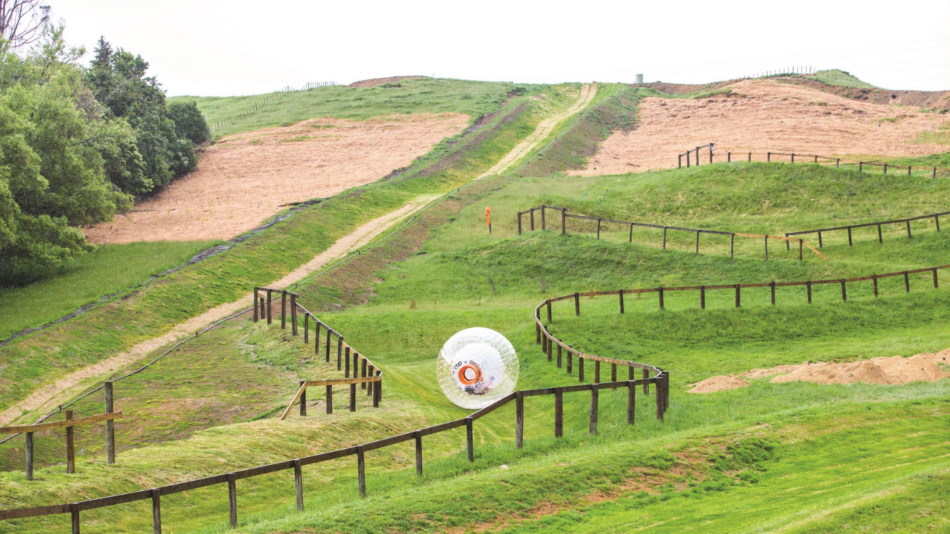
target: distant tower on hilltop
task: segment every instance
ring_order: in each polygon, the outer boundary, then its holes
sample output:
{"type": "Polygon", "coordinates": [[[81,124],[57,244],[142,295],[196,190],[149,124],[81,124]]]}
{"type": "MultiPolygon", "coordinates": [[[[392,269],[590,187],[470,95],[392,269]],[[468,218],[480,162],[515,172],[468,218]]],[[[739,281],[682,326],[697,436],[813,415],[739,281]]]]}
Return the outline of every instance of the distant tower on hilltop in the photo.
{"type": "Polygon", "coordinates": [[[636,83],[638,84],[642,84],[643,82],[643,74],[636,74],[636,83]]]}

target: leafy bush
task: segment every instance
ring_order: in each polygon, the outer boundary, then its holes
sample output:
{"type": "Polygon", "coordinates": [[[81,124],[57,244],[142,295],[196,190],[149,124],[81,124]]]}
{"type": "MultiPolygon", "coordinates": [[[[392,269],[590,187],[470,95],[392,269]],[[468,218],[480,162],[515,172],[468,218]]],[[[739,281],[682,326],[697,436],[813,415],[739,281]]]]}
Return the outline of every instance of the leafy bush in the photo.
{"type": "Polygon", "coordinates": [[[180,138],[185,138],[191,141],[196,146],[204,143],[210,139],[211,135],[208,125],[204,117],[198,109],[195,101],[187,103],[183,102],[173,102],[168,104],[168,116],[175,124],[176,135],[180,138]]]}

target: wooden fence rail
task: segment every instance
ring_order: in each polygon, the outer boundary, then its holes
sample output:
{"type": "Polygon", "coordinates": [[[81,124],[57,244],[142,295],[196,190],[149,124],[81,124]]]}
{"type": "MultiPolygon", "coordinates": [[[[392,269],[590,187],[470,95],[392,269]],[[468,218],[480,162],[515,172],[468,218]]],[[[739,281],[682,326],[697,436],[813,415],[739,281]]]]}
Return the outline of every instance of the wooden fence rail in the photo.
{"type": "Polygon", "coordinates": [[[668,231],[675,231],[695,234],[695,253],[700,254],[700,234],[706,234],[730,236],[730,258],[735,256],[735,237],[762,239],[764,244],[764,258],[768,261],[769,245],[769,240],[784,241],[788,243],[793,241],[799,243],[799,261],[803,260],[803,251],[806,246],[822,259],[828,261],[819,251],[802,238],[789,237],[789,235],[779,236],[733,232],[707,229],[688,228],[630,221],[625,221],[572,214],[568,214],[569,209],[555,206],[542,205],[517,213],[517,223],[519,236],[523,233],[523,215],[529,215],[530,231],[535,231],[535,211],[540,211],[541,217],[541,230],[547,230],[546,215],[546,210],[560,211],[561,227],[561,234],[566,235],[568,218],[582,220],[597,221],[596,235],[599,240],[603,223],[629,226],[628,242],[632,242],[634,227],[657,229],[663,231],[662,244],[661,248],[665,250],[667,246],[668,231]]]}
{"type": "Polygon", "coordinates": [[[819,248],[823,248],[823,233],[842,230],[847,230],[849,246],[853,246],[852,230],[858,228],[877,227],[879,243],[883,243],[882,225],[901,224],[906,225],[906,231],[908,239],[912,238],[911,228],[910,223],[913,221],[934,219],[937,232],[940,232],[940,225],[939,216],[950,215],[950,212],[941,212],[932,214],[893,220],[865,223],[850,225],[786,233],[786,237],[796,235],[802,235],[815,233],[818,237],[819,248]]]}
{"type": "MultiPolygon", "coordinates": [[[[415,443],[416,473],[421,475],[423,471],[422,437],[466,427],[466,455],[469,462],[475,461],[474,422],[513,401],[516,405],[515,435],[517,447],[522,449],[524,441],[524,398],[536,396],[553,396],[555,400],[554,437],[563,437],[563,395],[572,393],[591,392],[589,434],[596,434],[599,417],[599,391],[605,389],[628,388],[626,423],[634,424],[636,388],[642,386],[644,393],[648,393],[650,383],[656,386],[657,418],[661,420],[669,404],[669,373],[654,366],[582,353],[554,339],[538,321],[547,339],[568,351],[568,358],[576,354],[582,370],[584,360],[594,360],[597,369],[595,383],[569,386],[516,391],[463,418],[371,442],[338,450],[155,488],[71,503],[0,511],[0,521],[60,514],[70,514],[73,534],[80,534],[80,512],[143,500],[151,500],[154,533],[161,534],[161,497],[205,487],[227,484],[230,527],[237,528],[237,481],[253,477],[292,469],[294,473],[295,499],[298,511],[304,510],[302,467],[345,457],[357,456],[358,491],[361,497],[366,495],[366,452],[410,441],[415,443]],[[613,365],[611,381],[600,382],[599,362],[607,362],[613,365]],[[616,366],[627,366],[628,380],[617,380],[616,366]],[[636,378],[634,369],[642,369],[642,378],[636,378]]],[[[376,385],[377,396],[382,382],[381,370],[369,376],[354,376],[344,380],[302,381],[296,399],[302,398],[308,386],[331,386],[342,382],[349,385],[352,399],[357,384],[376,385]]],[[[268,295],[266,315],[270,319],[270,297],[276,289],[254,288],[254,319],[260,321],[265,310],[259,307],[258,291],[266,291],[268,295]]],[[[318,325],[323,324],[296,302],[297,294],[285,292],[291,303],[291,311],[295,305],[305,312],[305,325],[309,314],[318,325]]],[[[546,301],[536,309],[536,320],[540,309],[546,303],[576,297],[577,293],[546,301]]],[[[285,326],[286,307],[282,307],[282,322],[285,326]]],[[[292,319],[292,331],[296,334],[296,321],[292,319]]]]}

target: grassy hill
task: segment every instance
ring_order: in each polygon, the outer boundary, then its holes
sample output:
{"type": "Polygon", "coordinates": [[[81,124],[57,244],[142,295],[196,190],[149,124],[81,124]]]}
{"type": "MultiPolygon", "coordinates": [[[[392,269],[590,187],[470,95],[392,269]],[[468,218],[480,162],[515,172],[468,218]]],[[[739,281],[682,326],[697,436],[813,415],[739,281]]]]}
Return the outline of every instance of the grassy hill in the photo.
{"type": "MultiPolygon", "coordinates": [[[[413,475],[411,444],[368,454],[369,498],[356,498],[354,464],[348,459],[305,469],[306,513],[293,513],[293,479],[286,473],[239,482],[239,517],[244,531],[463,531],[477,525],[493,530],[627,531],[631,524],[678,532],[697,523],[718,531],[824,531],[845,526],[885,530],[950,525],[946,494],[926,489],[945,486],[949,449],[941,434],[950,411],[950,381],[899,386],[753,382],[751,387],[708,395],[686,394],[688,384],[710,376],[811,360],[844,361],[949,348],[947,274],[942,271],[939,290],[916,278],[908,295],[897,278],[882,282],[877,300],[867,287],[850,288],[847,303],[829,286],[817,290],[809,306],[800,287],[780,291],[774,308],[766,291],[745,293],[739,311],[731,305],[731,294],[708,294],[708,309],[699,311],[695,295],[671,294],[662,312],[653,297],[627,299],[627,313],[619,315],[614,298],[583,299],[581,316],[556,306],[552,332],[584,351],[658,364],[672,371],[671,407],[662,425],[651,416],[653,397],[639,397],[636,426],[624,424],[625,391],[602,393],[600,434],[587,436],[587,394],[565,397],[565,439],[553,440],[553,407],[549,397],[529,400],[525,450],[515,450],[511,405],[476,423],[476,464],[464,460],[464,431],[426,437],[426,475],[413,475]]],[[[279,327],[237,321],[212,332],[117,390],[130,415],[119,430],[120,461],[114,468],[102,466],[99,434],[79,436],[86,451],[74,477],[54,465],[58,445],[46,446],[40,484],[28,484],[14,471],[1,474],[0,507],[60,502],[142,488],[335,449],[463,416],[440,392],[434,380],[434,357],[444,340],[460,329],[477,325],[497,329],[513,342],[521,359],[520,389],[577,383],[542,356],[529,318],[535,305],[548,296],[588,290],[856,276],[946,263],[948,240],[929,223],[919,222],[910,241],[895,227],[879,245],[874,234],[856,232],[853,248],[844,234],[825,239],[826,262],[811,254],[801,261],[777,245],[763,262],[760,241],[742,242],[730,260],[726,243],[708,240],[699,256],[692,252],[691,235],[661,251],[657,232],[636,232],[630,244],[625,228],[606,228],[600,240],[580,224],[566,237],[554,231],[517,234],[514,213],[542,203],[567,207],[580,214],[674,225],[774,233],[944,211],[950,182],[916,177],[885,177],[807,165],[743,163],[632,175],[596,177],[494,178],[456,193],[412,222],[406,230],[334,271],[296,288],[303,302],[385,370],[386,390],[382,408],[323,415],[317,403],[310,417],[275,421],[273,413],[288,401],[298,380],[336,373],[279,327]],[[491,205],[494,231],[488,236],[482,214],[491,205]]],[[[219,486],[163,499],[163,522],[173,532],[218,532],[226,526],[227,501],[219,486]]],[[[144,503],[83,513],[85,532],[147,530],[152,516],[144,503]]],[[[67,517],[0,523],[0,532],[63,528],[67,517]]],[[[195,285],[244,257],[231,255],[191,276],[195,285]]],[[[2,451],[8,470],[23,461],[12,446],[2,451]]],[[[349,211],[321,211],[322,225],[349,211]]],[[[244,292],[254,280],[232,280],[244,292]]]]}

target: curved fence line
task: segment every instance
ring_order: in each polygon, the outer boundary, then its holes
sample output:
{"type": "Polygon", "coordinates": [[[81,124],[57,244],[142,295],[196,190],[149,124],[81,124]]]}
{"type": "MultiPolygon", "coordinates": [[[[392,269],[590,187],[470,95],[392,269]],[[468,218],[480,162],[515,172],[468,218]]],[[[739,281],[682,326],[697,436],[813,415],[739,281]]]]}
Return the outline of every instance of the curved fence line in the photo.
{"type": "MultiPolygon", "coordinates": [[[[474,422],[513,401],[516,405],[515,435],[517,448],[522,448],[524,441],[524,401],[525,397],[553,395],[555,409],[554,434],[557,439],[563,436],[563,397],[565,393],[588,391],[591,395],[589,433],[596,434],[599,416],[599,390],[624,387],[628,389],[626,423],[634,424],[636,386],[642,386],[645,394],[649,392],[649,384],[656,384],[656,415],[661,422],[669,403],[668,372],[654,366],[583,353],[563,344],[551,336],[539,321],[540,306],[550,305],[551,299],[535,308],[535,317],[539,332],[544,331],[545,339],[551,339],[550,345],[558,343],[559,355],[564,348],[568,355],[576,355],[581,369],[579,378],[583,383],[583,360],[593,359],[598,370],[600,362],[612,363],[613,367],[612,381],[601,383],[598,371],[593,384],[516,391],[473,413],[467,417],[359,445],[325,453],[294,459],[140,491],[71,503],[0,511],[0,520],[7,520],[70,513],[73,532],[80,532],[80,512],[143,500],[152,500],[154,530],[161,533],[161,496],[227,483],[230,509],[229,519],[231,528],[237,527],[237,481],[244,479],[290,469],[294,469],[297,510],[304,510],[302,474],[303,466],[351,456],[357,456],[358,488],[360,496],[366,496],[365,453],[409,441],[415,441],[416,472],[421,475],[423,470],[422,437],[462,427],[466,428],[467,461],[474,462],[474,422]],[[616,380],[616,367],[621,365],[629,368],[627,380],[616,380]],[[643,378],[635,379],[634,369],[642,369],[643,378]]],[[[282,309],[281,320],[282,328],[286,328],[286,299],[290,298],[290,317],[292,333],[298,336],[297,309],[303,310],[305,325],[312,318],[322,325],[310,311],[296,303],[297,294],[281,290],[282,309]]],[[[270,304],[274,299],[259,297],[258,291],[264,290],[271,297],[275,289],[254,288],[254,306],[242,313],[253,310],[256,320],[273,321],[270,304]]],[[[315,381],[322,384],[343,382],[350,385],[352,396],[355,386],[354,379],[315,381]]],[[[328,337],[331,331],[338,336],[338,355],[342,354],[343,336],[328,327],[328,337]]],[[[574,297],[569,295],[559,299],[574,297]]]]}

